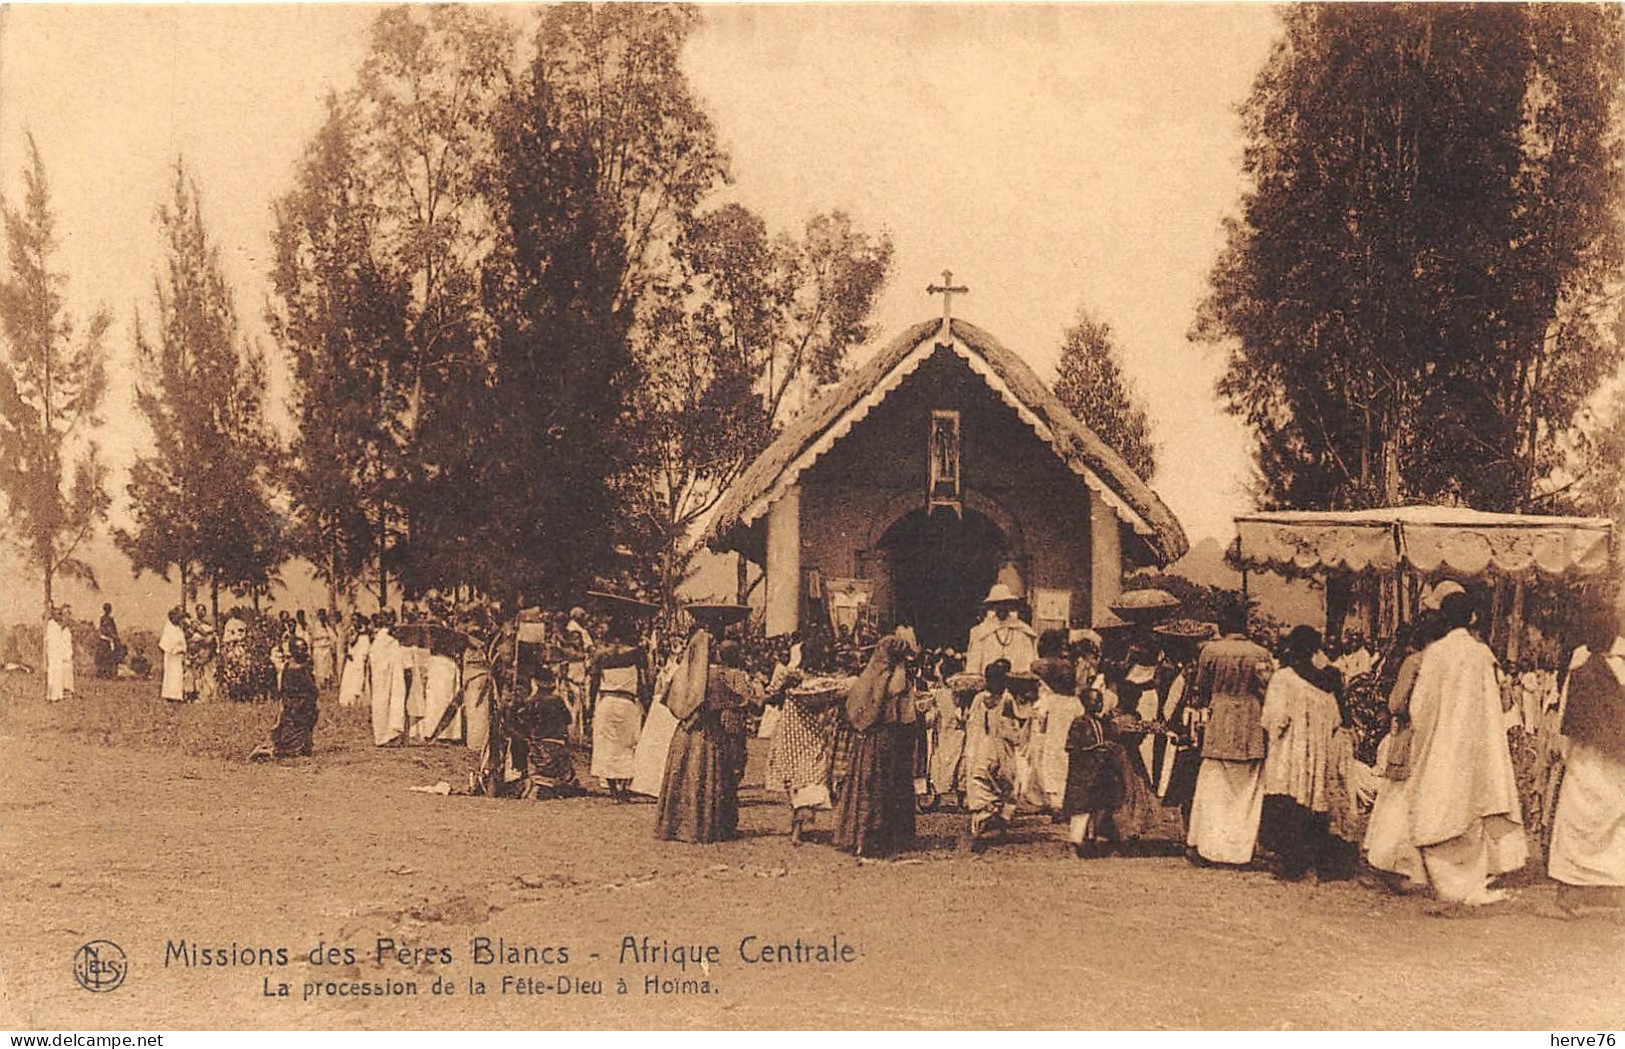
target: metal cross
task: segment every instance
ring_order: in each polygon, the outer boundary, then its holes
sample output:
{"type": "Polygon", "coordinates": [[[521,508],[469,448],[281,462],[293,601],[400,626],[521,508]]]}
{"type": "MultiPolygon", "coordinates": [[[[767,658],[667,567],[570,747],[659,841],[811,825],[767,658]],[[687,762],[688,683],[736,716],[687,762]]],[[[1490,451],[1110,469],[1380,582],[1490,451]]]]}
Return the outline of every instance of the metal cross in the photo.
{"type": "Polygon", "coordinates": [[[928,294],[941,294],[944,300],[943,311],[943,321],[945,328],[951,323],[952,315],[951,309],[953,296],[957,294],[967,294],[970,289],[965,286],[954,286],[951,270],[944,270],[942,274],[943,280],[943,285],[932,284],[926,289],[928,294]]]}

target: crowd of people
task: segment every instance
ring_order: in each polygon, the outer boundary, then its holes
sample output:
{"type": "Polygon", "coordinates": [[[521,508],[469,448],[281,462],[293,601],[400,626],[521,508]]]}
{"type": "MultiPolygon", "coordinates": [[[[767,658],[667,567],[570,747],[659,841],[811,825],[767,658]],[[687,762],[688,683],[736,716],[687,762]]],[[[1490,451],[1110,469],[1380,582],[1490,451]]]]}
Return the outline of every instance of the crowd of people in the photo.
{"type": "MultiPolygon", "coordinates": [[[[311,755],[321,689],[335,688],[340,706],[369,709],[375,745],[452,743],[475,752],[471,788],[492,795],[545,799],[584,793],[577,760],[616,802],[654,797],[657,837],[701,844],[735,837],[750,736],[767,739],[764,786],[786,798],[791,842],[815,840],[820,817],[831,821],[827,841],[858,856],[883,856],[913,847],[917,813],[948,807],[965,813],[964,847],[982,851],[1012,837],[1054,836],[1083,859],[1124,851],[1177,817],[1187,858],[1198,866],[1267,866],[1285,880],[1346,878],[1364,871],[1395,892],[1426,891],[1445,904],[1475,907],[1507,898],[1494,881],[1542,852],[1560,889],[1557,917],[1625,905],[1625,642],[1612,604],[1587,608],[1585,637],[1560,674],[1521,665],[1504,671],[1487,643],[1476,597],[1449,581],[1432,590],[1424,611],[1376,652],[1356,634],[1329,645],[1306,625],[1277,638],[1250,638],[1240,604],[1216,625],[1166,619],[1039,634],[1022,619],[1019,596],[996,584],[963,651],[921,648],[907,624],[882,637],[817,629],[770,641],[748,631],[745,605],[691,604],[686,639],[659,632],[655,604],[602,594],[563,613],[430,598],[342,624],[327,614],[229,612],[217,632],[205,608],[172,610],[160,641],[164,700],[280,700],[282,717],[256,759],[311,755]]],[[[55,609],[44,638],[50,700],[73,694],[71,616],[55,609]]],[[[97,642],[97,675],[124,655],[110,607],[105,607],[97,642]]]]}

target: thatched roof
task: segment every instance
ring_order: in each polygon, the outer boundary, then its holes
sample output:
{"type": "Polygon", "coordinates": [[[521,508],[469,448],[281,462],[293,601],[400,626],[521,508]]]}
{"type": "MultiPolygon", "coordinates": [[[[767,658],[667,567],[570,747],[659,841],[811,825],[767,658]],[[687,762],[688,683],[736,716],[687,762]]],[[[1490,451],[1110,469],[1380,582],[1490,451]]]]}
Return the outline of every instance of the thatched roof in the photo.
{"type": "MultiPolygon", "coordinates": [[[[1025,420],[1071,470],[1097,489],[1144,540],[1159,563],[1170,563],[1184,554],[1190,544],[1176,518],[1120,455],[1066,409],[1050,389],[1022,359],[978,327],[957,318],[951,322],[956,351],[1025,420]]],[[[707,534],[707,543],[718,550],[736,548],[742,531],[758,520],[795,478],[930,356],[942,322],[932,319],[913,326],[798,415],[738,479],[723,498],[707,534]]]]}

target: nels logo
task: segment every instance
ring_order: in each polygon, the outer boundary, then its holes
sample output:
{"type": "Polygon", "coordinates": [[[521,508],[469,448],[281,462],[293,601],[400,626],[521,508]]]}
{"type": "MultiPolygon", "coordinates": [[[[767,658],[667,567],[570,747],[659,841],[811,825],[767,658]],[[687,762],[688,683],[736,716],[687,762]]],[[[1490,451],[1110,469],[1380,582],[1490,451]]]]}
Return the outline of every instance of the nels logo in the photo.
{"type": "Polygon", "coordinates": [[[74,977],[79,986],[85,990],[95,993],[109,992],[119,987],[127,975],[128,963],[125,953],[117,944],[107,940],[96,940],[85,944],[74,954],[73,965],[74,977]]]}

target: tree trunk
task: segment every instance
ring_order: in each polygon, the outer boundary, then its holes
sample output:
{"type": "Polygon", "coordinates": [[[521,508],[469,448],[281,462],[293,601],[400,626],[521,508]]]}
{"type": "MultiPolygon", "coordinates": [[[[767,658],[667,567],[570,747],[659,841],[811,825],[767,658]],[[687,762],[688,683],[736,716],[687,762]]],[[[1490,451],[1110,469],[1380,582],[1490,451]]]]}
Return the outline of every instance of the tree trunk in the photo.
{"type": "MultiPolygon", "coordinates": [[[[211,580],[211,612],[213,621],[217,630],[220,620],[219,597],[219,585],[218,580],[211,580]]],[[[258,609],[257,594],[255,590],[255,608],[258,609]]]]}
{"type": "Polygon", "coordinates": [[[44,614],[49,618],[54,607],[53,582],[54,572],[48,560],[44,567],[44,583],[43,587],[44,605],[44,614]]]}
{"type": "Polygon", "coordinates": [[[378,603],[380,611],[386,610],[388,602],[388,594],[387,571],[385,559],[387,544],[387,510],[380,504],[378,547],[377,555],[378,575],[378,603]]]}

